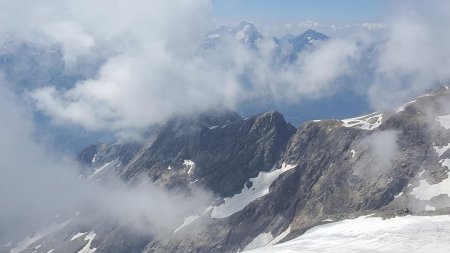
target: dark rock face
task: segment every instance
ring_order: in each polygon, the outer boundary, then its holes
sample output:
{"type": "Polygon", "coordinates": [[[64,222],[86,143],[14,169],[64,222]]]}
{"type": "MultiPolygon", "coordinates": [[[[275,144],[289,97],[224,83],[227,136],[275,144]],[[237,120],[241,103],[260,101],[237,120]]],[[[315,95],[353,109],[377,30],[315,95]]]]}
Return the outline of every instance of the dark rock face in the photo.
{"type": "MultiPolygon", "coordinates": [[[[450,114],[449,104],[450,94],[445,89],[419,98],[394,112],[373,114],[349,120],[332,120],[308,122],[296,129],[286,122],[281,114],[273,111],[245,119],[232,112],[213,112],[195,117],[176,117],[155,130],[149,132],[147,141],[137,144],[116,144],[90,146],[81,153],[78,159],[93,169],[114,162],[115,171],[123,180],[131,182],[146,177],[162,187],[189,191],[192,185],[207,189],[215,194],[217,201],[190,223],[165,236],[154,237],[138,235],[128,230],[123,225],[96,223],[83,230],[78,227],[67,227],[68,235],[80,231],[95,231],[97,235],[92,243],[97,252],[196,252],[218,253],[243,251],[253,245],[260,246],[297,236],[313,226],[323,223],[325,219],[339,220],[361,214],[377,212],[382,215],[410,212],[423,212],[430,205],[440,212],[448,211],[450,199],[446,194],[435,196],[429,200],[417,199],[414,191],[424,179],[430,184],[440,183],[448,178],[448,169],[442,162],[450,157],[448,150],[438,153],[437,149],[450,144],[450,132],[437,121],[437,117],[450,114]],[[243,194],[240,202],[245,202],[242,208],[221,217],[213,215],[217,207],[229,203],[243,194]],[[249,200],[252,194],[257,194],[266,189],[265,193],[249,200]]],[[[69,243],[66,236],[58,246],[74,253],[74,242],[69,243]]],[[[82,248],[86,241],[79,241],[78,248],[82,248]]]]}
{"type": "Polygon", "coordinates": [[[295,130],[292,126],[285,122],[281,114],[277,112],[270,112],[244,120],[235,121],[236,118],[227,119],[223,122],[216,122],[214,126],[194,123],[189,120],[175,121],[169,121],[161,130],[152,145],[142,153],[142,157],[122,172],[123,177],[129,180],[144,174],[161,184],[171,187],[178,186],[196,181],[196,184],[206,187],[221,197],[229,197],[239,192],[248,179],[254,177],[261,171],[269,171],[280,158],[289,139],[295,130]],[[190,174],[186,173],[186,169],[183,165],[183,160],[192,160],[195,164],[195,168],[190,174]],[[167,169],[171,165],[171,175],[167,175],[167,169]]]}

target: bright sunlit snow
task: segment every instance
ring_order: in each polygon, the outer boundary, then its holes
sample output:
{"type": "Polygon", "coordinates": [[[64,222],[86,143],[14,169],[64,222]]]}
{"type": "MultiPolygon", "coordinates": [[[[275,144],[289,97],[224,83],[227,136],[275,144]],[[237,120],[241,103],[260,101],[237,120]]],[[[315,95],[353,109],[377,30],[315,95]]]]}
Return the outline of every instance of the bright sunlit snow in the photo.
{"type": "Polygon", "coordinates": [[[89,242],[77,253],[94,253],[96,250],[96,248],[91,248],[91,246],[92,242],[96,235],[92,230],[85,238],[84,240],[89,242]]]}
{"type": "Polygon", "coordinates": [[[397,113],[401,112],[405,110],[407,106],[413,103],[417,102],[417,100],[413,100],[413,101],[408,102],[405,104],[401,106],[395,110],[395,113],[397,113]]]}
{"type": "Polygon", "coordinates": [[[440,147],[438,146],[434,146],[435,151],[437,152],[439,157],[443,155],[450,147],[450,142],[448,145],[440,147]]]}
{"type": "Polygon", "coordinates": [[[441,116],[437,117],[437,121],[441,124],[440,125],[446,129],[450,129],[450,115],[445,115],[447,116],[441,116]]]}
{"type": "Polygon", "coordinates": [[[284,163],[280,169],[273,170],[269,172],[260,172],[257,177],[249,180],[254,184],[249,188],[245,185],[241,192],[242,193],[237,194],[230,198],[224,198],[225,203],[219,206],[215,206],[211,214],[211,218],[222,218],[227,217],[245,208],[249,204],[253,201],[269,193],[269,189],[272,182],[276,179],[283,173],[293,168],[297,165],[291,165],[284,163]]]}
{"type": "Polygon", "coordinates": [[[193,161],[189,160],[184,160],[183,165],[187,167],[188,168],[189,168],[188,172],[186,173],[191,174],[192,172],[195,168],[195,163],[193,161]]]}
{"type": "Polygon", "coordinates": [[[345,127],[356,128],[367,130],[372,130],[380,126],[382,122],[382,114],[372,113],[374,114],[371,114],[359,117],[341,120],[343,122],[343,126],[345,127]]]}
{"type": "MultiPolygon", "coordinates": [[[[417,199],[422,200],[431,200],[431,198],[438,196],[442,194],[446,194],[450,197],[450,171],[447,178],[436,184],[430,184],[424,179],[420,180],[419,182],[419,186],[413,189],[411,193],[411,195],[415,196],[417,199]]],[[[450,159],[445,159],[441,161],[442,165],[448,168],[449,168],[450,164],[450,159]]]]}
{"type": "Polygon", "coordinates": [[[245,250],[250,250],[262,247],[267,245],[274,239],[271,233],[269,232],[267,233],[263,233],[254,238],[244,249],[245,250]]]}
{"type": "Polygon", "coordinates": [[[83,233],[78,233],[74,235],[71,239],[71,241],[72,241],[84,235],[85,234],[87,233],[85,232],[83,233]]]}
{"type": "Polygon", "coordinates": [[[247,253],[295,253],[293,252],[316,253],[324,252],[331,253],[340,252],[351,253],[370,252],[374,253],[379,252],[399,252],[403,253],[410,252],[439,253],[450,252],[450,215],[443,216],[412,216],[398,217],[390,219],[384,219],[377,217],[364,217],[318,226],[308,231],[304,234],[292,240],[287,242],[250,251],[247,253]]]}

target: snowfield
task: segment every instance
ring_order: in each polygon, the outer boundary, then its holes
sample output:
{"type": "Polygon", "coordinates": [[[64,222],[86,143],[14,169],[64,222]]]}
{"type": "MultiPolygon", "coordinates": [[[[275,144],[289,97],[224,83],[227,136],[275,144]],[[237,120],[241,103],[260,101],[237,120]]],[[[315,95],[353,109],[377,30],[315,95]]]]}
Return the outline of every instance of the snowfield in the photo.
{"type": "Polygon", "coordinates": [[[283,173],[292,169],[297,165],[292,165],[283,163],[281,168],[273,170],[269,172],[260,172],[257,177],[251,179],[249,180],[253,183],[251,187],[244,186],[240,193],[233,196],[229,198],[225,198],[224,201],[225,203],[219,206],[214,207],[211,214],[211,218],[224,218],[242,210],[249,204],[255,200],[263,196],[268,194],[270,189],[271,184],[283,173]]]}
{"type": "Polygon", "coordinates": [[[353,128],[357,128],[367,130],[372,130],[378,128],[382,123],[383,114],[373,113],[371,114],[359,117],[341,120],[341,123],[342,121],[344,127],[353,128]]]}
{"type": "Polygon", "coordinates": [[[443,215],[439,216],[412,216],[398,217],[384,220],[378,217],[361,217],[344,221],[322,225],[309,230],[304,234],[290,241],[249,251],[246,253],[282,253],[305,252],[333,252],[348,253],[371,252],[398,252],[403,253],[410,252],[439,253],[450,252],[450,215],[443,215]]]}

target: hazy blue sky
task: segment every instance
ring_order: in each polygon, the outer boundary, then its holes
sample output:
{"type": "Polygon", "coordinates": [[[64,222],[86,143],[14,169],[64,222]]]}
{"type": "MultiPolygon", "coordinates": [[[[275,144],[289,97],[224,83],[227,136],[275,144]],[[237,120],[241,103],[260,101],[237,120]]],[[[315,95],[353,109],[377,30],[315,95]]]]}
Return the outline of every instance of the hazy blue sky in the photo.
{"type": "Polygon", "coordinates": [[[214,14],[217,18],[231,21],[244,20],[248,20],[260,23],[270,22],[271,23],[278,23],[300,21],[310,19],[331,24],[340,24],[360,22],[375,22],[381,19],[386,0],[215,0],[214,14]]]}

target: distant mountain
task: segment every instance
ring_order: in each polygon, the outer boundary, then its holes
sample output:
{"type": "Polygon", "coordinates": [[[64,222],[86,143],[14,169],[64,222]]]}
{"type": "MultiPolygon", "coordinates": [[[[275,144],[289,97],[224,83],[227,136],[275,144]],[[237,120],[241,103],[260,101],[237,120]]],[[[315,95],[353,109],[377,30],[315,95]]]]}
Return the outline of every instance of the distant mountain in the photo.
{"type": "MultiPolygon", "coordinates": [[[[116,224],[99,221],[87,224],[82,213],[58,230],[28,243],[24,252],[90,252],[217,253],[240,252],[278,243],[298,237],[295,242],[300,247],[304,241],[319,239],[306,232],[305,239],[300,235],[315,226],[370,214],[385,218],[409,214],[434,215],[450,213],[449,169],[450,165],[450,109],[447,105],[450,100],[448,86],[417,98],[391,112],[378,112],[350,119],[313,121],[307,122],[296,129],[288,123],[280,113],[272,111],[243,119],[232,111],[214,111],[191,117],[185,116],[176,117],[148,132],[148,138],[142,143],[117,143],[92,145],[78,155],[86,168],[85,179],[94,183],[119,175],[122,180],[131,184],[140,178],[148,178],[157,185],[189,194],[193,185],[202,187],[214,193],[218,198],[195,214],[187,214],[184,220],[173,221],[180,225],[164,237],[142,237],[116,224]],[[199,223],[207,227],[202,230],[194,230],[199,223]]],[[[413,224],[412,229],[405,227],[407,233],[394,240],[407,240],[421,225],[409,219],[394,218],[392,225],[380,219],[360,219],[338,223],[331,227],[351,237],[351,243],[358,239],[354,233],[373,232],[370,238],[378,238],[379,232],[360,226],[383,223],[381,230],[397,235],[391,228],[397,224],[413,224]]],[[[347,240],[324,237],[319,242],[329,241],[340,248],[347,240]]],[[[450,236],[450,232],[443,225],[436,240],[450,236]]],[[[363,246],[373,250],[386,240],[379,240],[376,244],[363,246]]],[[[322,226],[317,231],[328,236],[326,227],[322,226]]],[[[12,242],[5,249],[17,248],[17,242],[12,242]]],[[[328,245],[313,244],[317,251],[328,245]]],[[[429,222],[439,223],[442,219],[430,219],[429,222]]],[[[270,252],[271,247],[260,252],[270,252]]]]}
{"type": "Polygon", "coordinates": [[[310,29],[297,36],[294,36],[290,34],[283,36],[279,38],[274,38],[274,40],[277,45],[277,49],[275,50],[275,54],[276,62],[280,64],[288,63],[292,63],[296,61],[299,53],[305,50],[314,48],[315,45],[321,42],[329,40],[329,37],[319,32],[310,29]]]}
{"type": "Polygon", "coordinates": [[[208,48],[213,47],[223,39],[226,37],[230,37],[233,38],[244,45],[250,48],[256,48],[258,44],[264,37],[259,32],[253,23],[246,21],[241,21],[238,25],[234,26],[223,26],[213,31],[206,34],[204,46],[208,48]]]}

